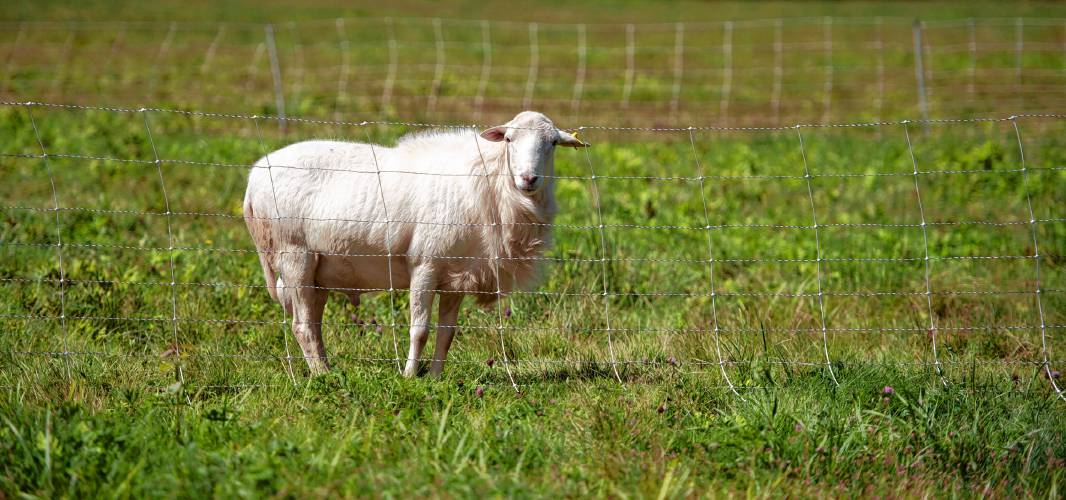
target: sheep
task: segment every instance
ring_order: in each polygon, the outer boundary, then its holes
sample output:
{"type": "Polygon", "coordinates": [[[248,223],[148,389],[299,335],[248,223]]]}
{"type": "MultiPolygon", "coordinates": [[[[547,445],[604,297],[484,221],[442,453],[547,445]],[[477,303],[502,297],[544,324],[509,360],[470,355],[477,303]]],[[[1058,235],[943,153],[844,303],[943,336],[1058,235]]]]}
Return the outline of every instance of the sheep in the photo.
{"type": "Polygon", "coordinates": [[[312,376],[330,371],[321,335],[321,321],[329,290],[341,290],[356,307],[362,292],[410,289],[410,344],[403,376],[414,377],[427,337],[434,296],[440,294],[436,343],[430,374],[440,376],[453,337],[462,298],[469,293],[482,307],[493,303],[503,294],[532,284],[536,276],[538,259],[550,244],[550,228],[557,210],[554,194],[554,146],[587,147],[575,136],[556,128],[551,120],[541,113],[526,110],[507,123],[478,133],[473,129],[423,131],[402,137],[395,147],[349,142],[316,140],[296,143],[263,156],[250,171],[243,207],[244,217],[257,251],[268,293],[292,316],[292,328],[312,376]]]}

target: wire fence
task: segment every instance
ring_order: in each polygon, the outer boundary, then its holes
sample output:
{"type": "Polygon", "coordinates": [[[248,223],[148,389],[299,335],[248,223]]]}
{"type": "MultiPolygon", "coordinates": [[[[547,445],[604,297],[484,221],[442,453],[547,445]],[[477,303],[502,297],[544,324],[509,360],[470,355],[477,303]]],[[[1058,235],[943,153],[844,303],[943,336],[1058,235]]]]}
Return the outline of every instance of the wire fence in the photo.
{"type": "MultiPolygon", "coordinates": [[[[811,372],[832,385],[886,366],[928,381],[1042,379],[1062,398],[1057,381],[1062,330],[1066,328],[1066,295],[1061,264],[1066,258],[1066,214],[1061,213],[1065,115],[1044,113],[983,118],[745,127],[634,127],[590,125],[570,127],[593,146],[581,151],[559,150],[552,181],[561,210],[552,223],[469,221],[447,212],[416,220],[358,217],[255,217],[329,227],[455,227],[550,226],[556,244],[543,256],[519,257],[545,268],[541,286],[509,293],[469,290],[502,298],[493,309],[464,308],[457,324],[407,319],[407,293],[391,285],[393,259],[486,261],[497,267],[509,257],[410,253],[390,244],[388,253],[333,250],[314,254],[388,263],[389,287],[329,287],[346,296],[366,294],[358,308],[330,300],[323,321],[329,358],[339,370],[359,366],[389,371],[406,359],[399,352],[411,327],[452,328],[464,331],[448,361],[454,371],[493,380],[493,368],[513,387],[580,377],[608,377],[626,383],[662,376],[700,376],[738,393],[811,372]],[[655,141],[623,140],[651,135],[655,141]]],[[[299,139],[325,136],[384,145],[413,130],[444,127],[473,135],[479,127],[384,121],[353,122],[274,116],[4,101],[0,111],[9,141],[0,152],[6,182],[0,193],[3,303],[5,388],[59,379],[166,388],[173,382],[202,388],[283,386],[303,379],[303,355],[289,343],[293,321],[266,293],[239,203],[251,168],[330,170],[314,164],[251,166],[256,159],[299,139]]],[[[372,169],[331,168],[354,182],[436,175],[441,182],[465,182],[502,172],[441,173],[376,166],[372,169]]]]}
{"type": "Polygon", "coordinates": [[[838,18],[828,17],[664,24],[562,24],[414,18],[350,18],[277,24],[232,23],[226,24],[97,22],[69,23],[28,22],[0,24],[0,46],[5,76],[0,85],[0,97],[18,101],[30,96],[55,102],[93,103],[90,96],[104,94],[118,104],[166,103],[194,109],[265,110],[278,117],[329,108],[337,121],[349,116],[404,117],[428,122],[505,121],[519,108],[535,108],[565,121],[664,126],[695,123],[734,126],[796,123],[817,115],[821,124],[860,117],[873,121],[1002,114],[1005,104],[1015,114],[1060,108],[1066,87],[1066,20],[1046,18],[989,18],[925,21],[899,18],[838,18]]]}

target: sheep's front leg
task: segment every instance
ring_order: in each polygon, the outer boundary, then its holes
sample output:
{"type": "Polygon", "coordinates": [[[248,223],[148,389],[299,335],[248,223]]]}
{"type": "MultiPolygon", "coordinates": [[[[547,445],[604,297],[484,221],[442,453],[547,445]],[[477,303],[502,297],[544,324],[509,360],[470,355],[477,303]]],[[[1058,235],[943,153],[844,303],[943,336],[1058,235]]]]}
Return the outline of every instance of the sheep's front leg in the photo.
{"type": "Polygon", "coordinates": [[[411,279],[410,290],[410,346],[406,365],[402,375],[406,377],[414,377],[417,373],[419,360],[423,349],[428,338],[428,332],[434,295],[433,286],[434,282],[433,273],[430,266],[419,266],[414,268],[411,279]]]}
{"type": "Polygon", "coordinates": [[[457,323],[458,313],[463,297],[461,293],[440,293],[437,334],[434,353],[430,371],[431,376],[438,376],[442,373],[445,361],[453,339],[457,323]]]}

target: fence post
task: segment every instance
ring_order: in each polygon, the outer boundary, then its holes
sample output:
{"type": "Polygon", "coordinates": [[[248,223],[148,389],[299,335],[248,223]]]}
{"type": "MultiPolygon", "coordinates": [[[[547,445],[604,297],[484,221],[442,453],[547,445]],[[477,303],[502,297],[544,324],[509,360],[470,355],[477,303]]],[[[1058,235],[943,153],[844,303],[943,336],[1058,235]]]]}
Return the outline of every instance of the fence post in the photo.
{"type": "Polygon", "coordinates": [[[783,71],[783,60],[782,56],[783,50],[782,37],[783,21],[779,17],[774,23],[774,39],[773,43],[774,61],[773,82],[771,96],[771,106],[773,110],[773,122],[776,127],[780,124],[780,101],[782,85],[783,71]]]}
{"type": "Polygon", "coordinates": [[[482,20],[481,24],[482,32],[482,50],[483,56],[482,67],[475,100],[475,122],[480,123],[484,106],[485,94],[491,72],[492,64],[492,52],[490,24],[488,20],[482,20]]]}
{"type": "Polygon", "coordinates": [[[271,68],[275,93],[275,99],[277,115],[279,120],[279,127],[282,133],[286,131],[285,108],[280,68],[277,53],[273,25],[268,23],[265,27],[266,42],[271,68]]]}
{"type": "Polygon", "coordinates": [[[671,120],[676,123],[678,119],[680,94],[683,82],[684,60],[684,23],[678,22],[675,27],[674,66],[672,92],[670,107],[671,120]]]}
{"type": "MultiPolygon", "coordinates": [[[[926,96],[923,61],[922,58],[922,22],[918,19],[914,19],[913,28],[915,72],[916,76],[919,108],[923,120],[929,120],[926,96]]],[[[924,123],[924,128],[928,133],[928,123],[924,123]]]]}
{"type": "Polygon", "coordinates": [[[628,109],[630,96],[635,72],[635,29],[633,24],[626,24],[626,67],[623,90],[622,105],[622,109],[628,109]]]}
{"type": "Polygon", "coordinates": [[[1019,111],[1024,110],[1025,97],[1023,92],[1024,88],[1023,81],[1024,28],[1024,18],[1018,16],[1015,23],[1015,80],[1014,89],[1019,111]]]}
{"type": "Polygon", "coordinates": [[[428,120],[432,120],[436,112],[437,103],[442,83],[445,65],[444,37],[441,18],[434,18],[432,23],[435,37],[435,55],[436,55],[433,80],[431,85],[430,94],[427,101],[427,106],[425,115],[428,120]]]}
{"type": "Polygon", "coordinates": [[[580,109],[582,98],[584,83],[586,76],[587,54],[587,36],[585,23],[577,25],[577,43],[578,63],[577,70],[571,103],[571,109],[572,119],[576,120],[580,109]]]}
{"type": "Polygon", "coordinates": [[[528,27],[529,33],[530,63],[528,69],[528,74],[523,101],[523,109],[531,109],[538,77],[539,65],[539,55],[540,51],[539,44],[539,28],[537,23],[530,23],[528,27]]]}
{"type": "Polygon", "coordinates": [[[723,27],[723,75],[720,96],[719,123],[724,127],[728,122],[728,115],[731,96],[731,92],[733,73],[733,23],[730,21],[726,21],[723,27]]]}

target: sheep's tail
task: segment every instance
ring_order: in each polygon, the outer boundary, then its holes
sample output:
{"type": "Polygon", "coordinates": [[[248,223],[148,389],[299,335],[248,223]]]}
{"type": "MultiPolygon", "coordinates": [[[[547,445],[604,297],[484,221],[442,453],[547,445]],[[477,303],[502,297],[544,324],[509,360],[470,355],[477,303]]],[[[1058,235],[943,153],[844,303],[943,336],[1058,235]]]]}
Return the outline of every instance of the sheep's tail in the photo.
{"type": "Polygon", "coordinates": [[[278,292],[278,280],[272,265],[273,247],[272,233],[269,221],[255,216],[251,197],[247,196],[244,203],[244,217],[250,234],[253,240],[263,272],[267,291],[273,299],[280,302],[278,292]]]}

